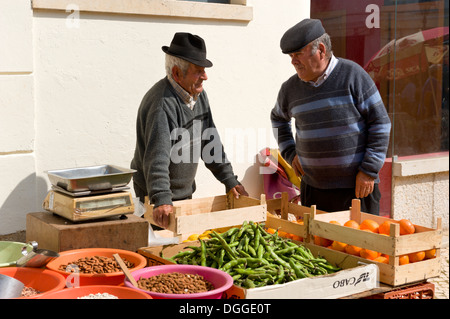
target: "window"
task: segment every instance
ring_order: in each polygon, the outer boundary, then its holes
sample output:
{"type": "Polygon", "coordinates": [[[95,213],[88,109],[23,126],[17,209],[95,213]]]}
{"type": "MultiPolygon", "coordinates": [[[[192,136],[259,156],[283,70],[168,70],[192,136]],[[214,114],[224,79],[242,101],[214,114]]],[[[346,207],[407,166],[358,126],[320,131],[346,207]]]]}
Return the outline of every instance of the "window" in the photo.
{"type": "Polygon", "coordinates": [[[347,1],[333,0],[311,0],[311,17],[321,19],[325,28],[332,38],[333,50],[336,56],[350,59],[360,64],[373,78],[379,89],[392,122],[391,141],[387,157],[449,152],[449,108],[448,101],[449,85],[448,81],[449,55],[448,1],[442,0],[431,1],[427,0],[373,0],[369,1],[351,0],[347,1]]]}

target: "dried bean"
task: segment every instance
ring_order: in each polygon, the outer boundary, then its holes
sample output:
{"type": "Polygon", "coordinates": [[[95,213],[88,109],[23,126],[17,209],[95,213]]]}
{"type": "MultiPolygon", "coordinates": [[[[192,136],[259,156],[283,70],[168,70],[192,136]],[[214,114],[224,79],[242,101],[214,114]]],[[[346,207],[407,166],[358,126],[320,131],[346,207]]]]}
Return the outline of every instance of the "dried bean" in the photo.
{"type": "Polygon", "coordinates": [[[138,287],[142,289],[159,293],[174,294],[186,294],[206,292],[214,289],[213,285],[202,276],[194,274],[187,274],[176,272],[171,273],[167,273],[154,276],[147,278],[141,278],[137,281],[138,287]]]}

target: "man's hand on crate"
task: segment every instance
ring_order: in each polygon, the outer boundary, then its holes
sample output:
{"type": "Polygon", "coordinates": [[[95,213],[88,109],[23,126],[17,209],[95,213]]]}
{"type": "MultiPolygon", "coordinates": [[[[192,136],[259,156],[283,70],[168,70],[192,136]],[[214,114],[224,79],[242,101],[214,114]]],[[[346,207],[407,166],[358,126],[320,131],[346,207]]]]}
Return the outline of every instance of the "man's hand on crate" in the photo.
{"type": "Polygon", "coordinates": [[[169,224],[169,216],[173,211],[173,205],[169,205],[165,204],[167,205],[162,205],[155,208],[154,207],[153,214],[153,218],[157,225],[164,228],[167,228],[169,224]]]}
{"type": "Polygon", "coordinates": [[[240,185],[237,185],[233,188],[231,190],[232,193],[235,198],[238,199],[240,195],[249,196],[249,195],[243,186],[239,184],[240,185]]]}

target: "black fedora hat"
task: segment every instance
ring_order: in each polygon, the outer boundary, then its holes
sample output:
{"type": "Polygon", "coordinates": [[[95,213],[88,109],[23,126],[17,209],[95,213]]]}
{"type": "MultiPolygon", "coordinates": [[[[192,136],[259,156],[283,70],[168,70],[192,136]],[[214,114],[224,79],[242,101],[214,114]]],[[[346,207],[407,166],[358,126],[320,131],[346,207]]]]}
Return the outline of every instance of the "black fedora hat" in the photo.
{"type": "Polygon", "coordinates": [[[178,57],[199,66],[206,67],[210,67],[214,64],[206,58],[206,46],[204,41],[201,37],[188,33],[184,33],[180,32],[175,34],[171,43],[169,47],[163,45],[162,50],[167,54],[178,57]]]}

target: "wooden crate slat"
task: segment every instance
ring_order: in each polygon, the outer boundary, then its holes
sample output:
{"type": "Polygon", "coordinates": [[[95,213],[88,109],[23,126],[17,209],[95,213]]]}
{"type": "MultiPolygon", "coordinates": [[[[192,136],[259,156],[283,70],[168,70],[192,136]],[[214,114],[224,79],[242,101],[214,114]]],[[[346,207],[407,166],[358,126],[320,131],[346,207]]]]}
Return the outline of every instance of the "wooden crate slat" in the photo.
{"type": "Polygon", "coordinates": [[[239,225],[243,223],[243,218],[245,215],[245,220],[258,222],[266,220],[266,209],[264,204],[263,206],[246,207],[226,210],[218,212],[205,213],[201,214],[193,215],[179,216],[177,219],[177,225],[175,233],[179,234],[183,234],[191,232],[203,232],[204,230],[239,225]]]}
{"type": "Polygon", "coordinates": [[[267,219],[265,223],[266,227],[269,228],[276,229],[280,229],[283,231],[288,233],[297,235],[301,237],[306,238],[308,234],[307,229],[304,225],[299,224],[282,219],[274,216],[270,214],[267,214],[267,219]]]}
{"type": "MultiPolygon", "coordinates": [[[[238,225],[242,224],[245,220],[249,221],[260,222],[266,220],[266,215],[267,207],[264,195],[261,195],[261,199],[256,199],[245,196],[241,196],[237,200],[230,192],[226,195],[178,201],[173,202],[174,212],[169,215],[169,224],[166,230],[173,232],[175,236],[184,235],[200,232],[210,229],[238,225]]],[[[143,216],[152,224],[158,225],[153,218],[153,211],[154,205],[150,205],[146,196],[145,205],[146,210],[143,216]]]]}

